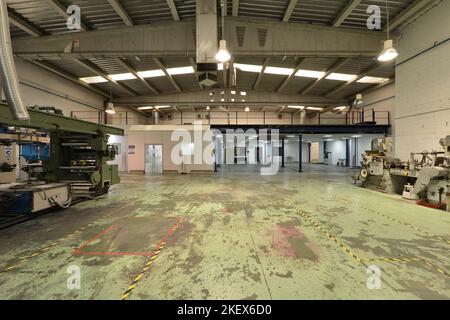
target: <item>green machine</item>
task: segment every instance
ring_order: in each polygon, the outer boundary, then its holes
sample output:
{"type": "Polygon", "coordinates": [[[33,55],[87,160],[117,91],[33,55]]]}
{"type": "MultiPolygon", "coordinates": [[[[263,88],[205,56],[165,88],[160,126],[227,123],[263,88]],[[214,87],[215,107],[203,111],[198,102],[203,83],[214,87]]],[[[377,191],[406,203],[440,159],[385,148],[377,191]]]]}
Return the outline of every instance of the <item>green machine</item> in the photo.
{"type": "Polygon", "coordinates": [[[30,120],[23,121],[14,119],[7,104],[0,102],[0,126],[6,127],[29,128],[50,134],[50,157],[41,159],[42,167],[37,176],[37,180],[48,183],[67,183],[72,187],[72,191],[79,189],[98,194],[106,192],[111,186],[120,182],[117,165],[108,165],[108,161],[114,160],[117,151],[107,143],[110,135],[124,136],[124,130],[122,129],[94,123],[63,116],[57,113],[46,112],[34,107],[29,109],[30,120]]]}

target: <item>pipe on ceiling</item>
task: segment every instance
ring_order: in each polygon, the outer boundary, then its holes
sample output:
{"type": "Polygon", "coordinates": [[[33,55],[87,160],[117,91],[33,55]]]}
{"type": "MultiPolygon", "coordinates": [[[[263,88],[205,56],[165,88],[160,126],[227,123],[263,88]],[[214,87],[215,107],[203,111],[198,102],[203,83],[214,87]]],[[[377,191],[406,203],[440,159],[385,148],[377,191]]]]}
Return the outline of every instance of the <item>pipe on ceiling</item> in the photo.
{"type": "Polygon", "coordinates": [[[29,115],[28,110],[24,104],[19,91],[19,82],[12,52],[8,12],[6,1],[0,1],[0,77],[7,101],[13,116],[17,120],[29,120],[29,115]]]}

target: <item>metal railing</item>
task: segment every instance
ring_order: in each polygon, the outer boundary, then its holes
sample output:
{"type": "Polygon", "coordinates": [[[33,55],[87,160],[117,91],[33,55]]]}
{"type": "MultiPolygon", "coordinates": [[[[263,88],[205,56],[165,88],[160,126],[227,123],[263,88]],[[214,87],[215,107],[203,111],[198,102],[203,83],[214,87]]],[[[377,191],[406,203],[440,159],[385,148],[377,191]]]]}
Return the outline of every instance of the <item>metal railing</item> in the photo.
{"type": "MultiPolygon", "coordinates": [[[[334,113],[324,113],[318,112],[301,118],[299,113],[281,113],[275,117],[264,112],[197,112],[195,117],[187,116],[183,112],[170,114],[160,114],[158,124],[163,125],[191,125],[197,122],[200,122],[205,125],[365,125],[373,124],[376,125],[391,125],[390,111],[377,111],[373,110],[354,111],[332,114],[334,113]]],[[[72,111],[71,116],[80,119],[100,123],[104,123],[106,118],[107,124],[114,125],[127,125],[154,124],[153,119],[149,118],[146,119],[133,112],[123,111],[119,111],[114,115],[106,115],[101,111],[72,111]]]]}

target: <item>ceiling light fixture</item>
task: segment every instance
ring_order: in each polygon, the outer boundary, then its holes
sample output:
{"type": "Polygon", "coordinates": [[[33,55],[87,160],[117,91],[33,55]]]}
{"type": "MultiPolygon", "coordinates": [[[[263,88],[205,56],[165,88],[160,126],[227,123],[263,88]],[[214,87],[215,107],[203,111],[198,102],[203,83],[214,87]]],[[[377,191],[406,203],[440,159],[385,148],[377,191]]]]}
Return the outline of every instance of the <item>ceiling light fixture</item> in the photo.
{"type": "Polygon", "coordinates": [[[363,106],[363,95],[361,94],[357,94],[352,106],[355,108],[357,108],[361,106],[362,104],[363,106]]]}
{"type": "Polygon", "coordinates": [[[286,107],[293,109],[298,109],[302,110],[305,109],[305,106],[301,106],[291,105],[286,107]]]}
{"type": "Polygon", "coordinates": [[[356,76],[356,75],[347,74],[337,73],[333,73],[326,77],[327,80],[350,81],[357,77],[356,76]]]}
{"type": "Polygon", "coordinates": [[[308,107],[305,109],[309,110],[316,111],[321,111],[324,109],[321,107],[308,107]]]}
{"type": "Polygon", "coordinates": [[[245,110],[245,112],[250,112],[250,108],[248,107],[246,107],[245,110]]]}
{"type": "Polygon", "coordinates": [[[155,108],[151,106],[145,106],[143,107],[138,107],[138,110],[144,111],[147,110],[152,110],[155,108]]]}
{"type": "Polygon", "coordinates": [[[219,50],[215,56],[216,60],[222,63],[226,63],[227,62],[231,59],[231,55],[227,49],[226,40],[220,40],[219,45],[219,50]]]}
{"type": "Polygon", "coordinates": [[[93,77],[88,77],[78,78],[82,81],[88,84],[104,83],[108,82],[108,80],[100,76],[91,76],[93,77]]]}
{"type": "Polygon", "coordinates": [[[164,72],[161,70],[150,70],[146,71],[140,71],[136,73],[142,78],[146,78],[161,77],[165,76],[164,72]]]}
{"type": "Polygon", "coordinates": [[[210,110],[210,106],[207,106],[206,109],[208,112],[210,110]]]}
{"type": "Polygon", "coordinates": [[[114,114],[116,113],[115,108],[112,102],[108,102],[106,107],[105,112],[109,114],[114,114]]]}
{"type": "Polygon", "coordinates": [[[172,106],[165,105],[161,105],[159,106],[155,106],[155,108],[160,109],[170,108],[172,106]]]}
{"type": "Polygon", "coordinates": [[[109,75],[110,78],[116,81],[131,80],[137,78],[131,73],[121,73],[123,74],[119,74],[109,75]]]}
{"type": "Polygon", "coordinates": [[[187,74],[191,74],[195,73],[194,68],[191,66],[187,66],[189,67],[183,67],[171,68],[167,69],[167,73],[170,75],[178,75],[187,74]]]}
{"type": "Polygon", "coordinates": [[[298,77],[316,78],[318,79],[322,78],[325,74],[325,72],[321,71],[303,70],[299,70],[295,75],[298,77]]]}
{"type": "Polygon", "coordinates": [[[240,70],[246,72],[260,73],[261,72],[263,67],[258,65],[243,64],[235,63],[234,66],[235,68],[240,70]]]}
{"type": "Polygon", "coordinates": [[[378,57],[378,61],[383,62],[387,62],[393,60],[398,57],[398,52],[393,46],[393,40],[389,39],[384,42],[384,47],[378,57]]]}
{"type": "Polygon", "coordinates": [[[294,69],[287,68],[273,67],[266,67],[264,73],[269,74],[280,75],[291,76],[294,71],[294,69]]]}
{"type": "Polygon", "coordinates": [[[381,62],[386,62],[394,60],[398,55],[398,51],[394,48],[392,39],[388,39],[391,37],[389,36],[390,30],[390,21],[388,4],[388,0],[386,0],[385,7],[386,7],[387,19],[387,39],[384,43],[384,47],[377,59],[381,62]]]}

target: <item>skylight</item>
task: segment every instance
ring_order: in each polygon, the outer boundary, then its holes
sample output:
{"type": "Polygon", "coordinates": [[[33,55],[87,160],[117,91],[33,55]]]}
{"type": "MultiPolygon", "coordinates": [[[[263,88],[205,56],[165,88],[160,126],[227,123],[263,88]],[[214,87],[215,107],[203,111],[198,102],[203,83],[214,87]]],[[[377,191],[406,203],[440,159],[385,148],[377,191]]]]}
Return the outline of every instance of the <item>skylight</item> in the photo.
{"type": "Polygon", "coordinates": [[[109,81],[108,80],[100,76],[91,76],[93,77],[88,77],[80,78],[80,80],[88,84],[104,83],[109,81]]]}
{"type": "Polygon", "coordinates": [[[138,75],[143,78],[147,78],[160,77],[165,76],[164,72],[161,70],[150,70],[146,71],[142,71],[138,72],[138,75]]]}
{"type": "Polygon", "coordinates": [[[262,66],[245,64],[241,64],[235,63],[234,66],[236,68],[242,70],[240,71],[249,72],[259,73],[261,72],[263,67],[262,66]]]}
{"type": "Polygon", "coordinates": [[[356,75],[345,74],[337,73],[333,73],[326,77],[326,79],[330,80],[347,81],[354,80],[352,79],[356,78],[356,75]]]}
{"type": "Polygon", "coordinates": [[[362,83],[375,84],[383,83],[389,80],[388,78],[373,77],[367,76],[366,76],[357,81],[358,83],[362,83]]]}
{"type": "Polygon", "coordinates": [[[113,80],[118,81],[129,80],[136,79],[136,77],[131,73],[122,73],[124,74],[119,74],[109,75],[113,80]]]}
{"type": "Polygon", "coordinates": [[[189,67],[185,67],[171,68],[167,69],[168,74],[173,75],[191,74],[195,72],[193,67],[191,66],[187,66],[189,67]]]}
{"type": "Polygon", "coordinates": [[[289,68],[271,67],[266,67],[265,71],[263,72],[268,74],[283,75],[290,76],[294,71],[294,69],[289,68]]]}
{"type": "Polygon", "coordinates": [[[325,72],[321,71],[303,70],[299,70],[296,74],[296,76],[300,77],[315,78],[319,79],[323,77],[325,74],[325,72]]]}

